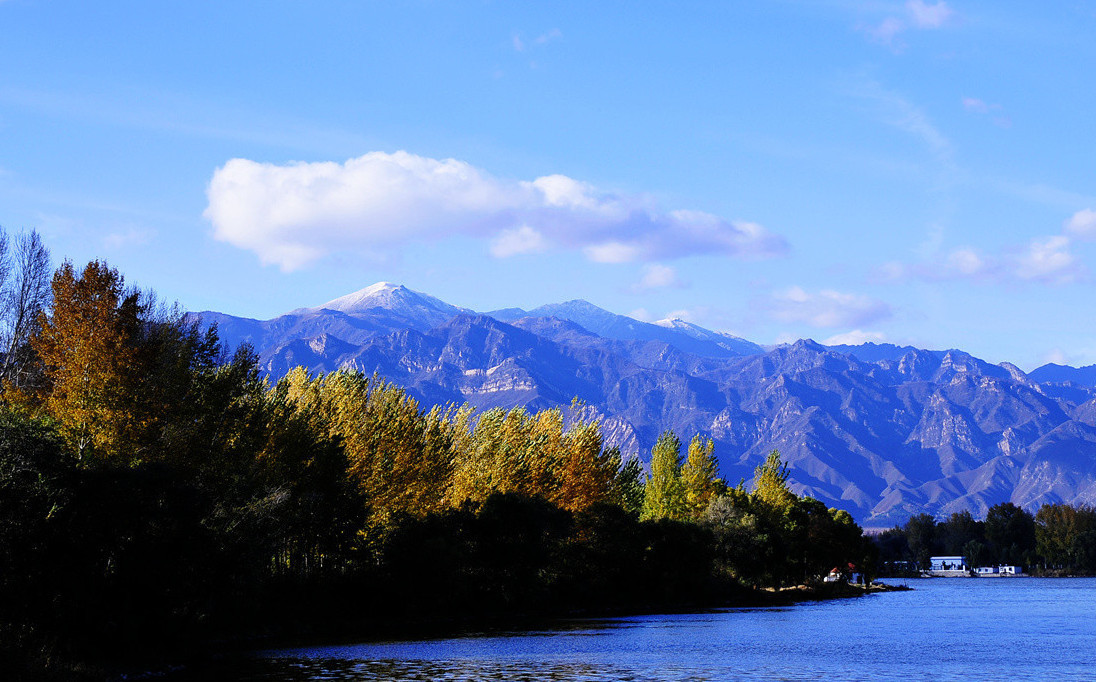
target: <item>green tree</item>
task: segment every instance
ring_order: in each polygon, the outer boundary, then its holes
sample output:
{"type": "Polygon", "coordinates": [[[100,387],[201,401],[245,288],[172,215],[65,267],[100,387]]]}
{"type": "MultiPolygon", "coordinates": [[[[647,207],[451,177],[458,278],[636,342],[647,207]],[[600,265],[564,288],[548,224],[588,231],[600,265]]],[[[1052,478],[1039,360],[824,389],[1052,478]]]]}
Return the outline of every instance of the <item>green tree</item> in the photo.
{"type": "Polygon", "coordinates": [[[1024,565],[1033,558],[1036,545],[1035,520],[1031,514],[1009,501],[992,506],[988,511],[985,522],[985,537],[995,555],[996,561],[1000,563],[1024,565]]]}
{"type": "MultiPolygon", "coordinates": [[[[940,539],[943,552],[948,555],[964,555],[964,548],[970,541],[980,541],[984,539],[984,524],[975,520],[969,511],[963,510],[951,514],[947,519],[937,525],[937,533],[940,539]]],[[[970,557],[966,558],[971,561],[970,557]]]]}
{"type": "Polygon", "coordinates": [[[937,533],[937,525],[935,519],[930,515],[923,513],[911,517],[905,525],[904,529],[912,559],[920,569],[926,569],[930,568],[930,557],[938,552],[937,533]]]}
{"type": "MultiPolygon", "coordinates": [[[[612,483],[611,501],[628,512],[638,516],[642,511],[645,497],[644,492],[643,470],[639,458],[633,456],[623,463],[614,476],[612,483]]],[[[616,454],[619,458],[619,449],[616,454]]]]}
{"type": "Polygon", "coordinates": [[[680,520],[686,517],[688,512],[681,472],[682,467],[681,442],[672,431],[666,431],[660,436],[652,450],[651,465],[651,472],[645,486],[643,507],[641,519],[665,519],[680,520]]]}

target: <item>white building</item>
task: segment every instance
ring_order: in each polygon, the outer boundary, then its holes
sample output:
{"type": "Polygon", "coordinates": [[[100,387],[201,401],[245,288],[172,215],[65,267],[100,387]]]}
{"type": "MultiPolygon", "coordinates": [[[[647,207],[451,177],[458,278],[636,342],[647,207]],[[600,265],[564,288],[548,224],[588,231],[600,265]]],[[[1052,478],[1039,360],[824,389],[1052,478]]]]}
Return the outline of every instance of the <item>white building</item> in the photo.
{"type": "Polygon", "coordinates": [[[1022,576],[1024,575],[1022,567],[1014,565],[999,565],[995,566],[984,566],[975,568],[975,574],[979,577],[1001,577],[1022,576]]]}
{"type": "Polygon", "coordinates": [[[969,568],[965,562],[965,558],[961,556],[935,556],[930,558],[930,570],[935,573],[938,572],[968,572],[969,568]]]}

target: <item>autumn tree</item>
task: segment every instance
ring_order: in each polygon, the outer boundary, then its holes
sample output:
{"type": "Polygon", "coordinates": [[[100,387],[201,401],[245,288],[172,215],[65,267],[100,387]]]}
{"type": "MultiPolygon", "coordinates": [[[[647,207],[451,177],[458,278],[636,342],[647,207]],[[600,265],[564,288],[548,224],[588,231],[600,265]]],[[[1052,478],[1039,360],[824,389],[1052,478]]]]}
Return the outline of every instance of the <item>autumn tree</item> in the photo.
{"type": "Polygon", "coordinates": [[[581,422],[570,427],[565,434],[562,442],[564,450],[560,463],[559,477],[560,483],[555,502],[561,507],[570,511],[584,511],[599,503],[612,501],[614,478],[621,466],[619,450],[614,448],[603,449],[600,426],[597,422],[591,423],[581,422]]]}
{"type": "Polygon", "coordinates": [[[785,509],[797,498],[787,485],[789,476],[788,465],[782,462],[779,452],[773,449],[768,455],[765,462],[756,468],[753,483],[752,495],[764,505],[776,510],[785,509]]]}
{"type": "Polygon", "coordinates": [[[681,473],[688,516],[694,519],[700,519],[712,499],[726,488],[722,480],[718,478],[718,464],[714,455],[714,442],[710,439],[704,440],[697,434],[691,441],[681,473]]]}
{"type": "Polygon", "coordinates": [[[640,518],[649,519],[658,519],[667,518],[677,520],[685,518],[687,514],[687,507],[681,473],[682,468],[681,443],[677,436],[671,431],[666,431],[660,436],[652,450],[650,475],[646,483],[643,510],[640,518]]]}
{"type": "Polygon", "coordinates": [[[1035,515],[1037,548],[1047,567],[1071,572],[1080,571],[1091,572],[1096,570],[1096,509],[1086,505],[1046,504],[1041,507],[1035,515]]]}
{"type": "Polygon", "coordinates": [[[39,328],[30,343],[44,367],[45,381],[38,396],[45,411],[58,421],[65,436],[81,460],[93,455],[104,460],[119,461],[135,454],[127,451],[141,425],[133,404],[138,379],[136,338],[139,324],[138,293],[125,291],[123,278],[116,270],[99,261],[92,261],[78,274],[67,260],[54,274],[52,283],[53,309],[39,316],[39,328]]]}

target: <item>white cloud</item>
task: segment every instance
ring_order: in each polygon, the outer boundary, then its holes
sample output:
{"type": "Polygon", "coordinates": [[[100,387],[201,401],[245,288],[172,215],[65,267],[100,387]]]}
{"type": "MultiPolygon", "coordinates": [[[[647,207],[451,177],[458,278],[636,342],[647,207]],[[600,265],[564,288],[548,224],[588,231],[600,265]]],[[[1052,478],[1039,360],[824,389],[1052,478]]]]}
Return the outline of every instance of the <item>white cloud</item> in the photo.
{"type": "Polygon", "coordinates": [[[681,288],[687,285],[681,279],[675,269],[669,266],[656,263],[644,265],[642,278],[629,289],[633,293],[643,293],[657,289],[670,288],[681,288]]]}
{"type": "Polygon", "coordinates": [[[395,153],[373,152],[341,164],[332,162],[273,164],[234,158],[215,171],[207,189],[208,205],[203,215],[211,221],[215,238],[256,253],[264,264],[275,264],[288,271],[305,267],[333,252],[351,250],[375,255],[396,250],[408,243],[461,235],[492,240],[490,248],[498,257],[554,248],[577,250],[596,262],[654,261],[704,254],[763,259],[787,252],[787,243],[755,223],[730,221],[709,213],[690,210],[664,211],[646,196],[609,193],[563,175],[551,175],[528,181],[501,179],[456,159],[437,160],[400,151],[395,153]]]}
{"type": "Polygon", "coordinates": [[[562,33],[558,28],[554,28],[538,36],[528,43],[524,40],[521,34],[516,32],[511,35],[511,43],[515,52],[525,52],[530,46],[537,47],[543,46],[555,41],[563,37],[562,33]]]}
{"type": "Polygon", "coordinates": [[[542,235],[526,224],[516,228],[504,230],[491,242],[490,252],[494,257],[503,258],[521,254],[527,254],[543,252],[547,249],[547,245],[542,235]]]}
{"type": "Polygon", "coordinates": [[[559,39],[562,38],[562,33],[559,28],[555,28],[537,37],[534,41],[535,44],[540,45],[544,45],[559,39]]]}
{"type": "Polygon", "coordinates": [[[1081,239],[1096,239],[1096,210],[1086,208],[1075,213],[1071,218],[1067,220],[1064,226],[1064,231],[1068,234],[1081,239]]]}
{"type": "Polygon", "coordinates": [[[864,79],[853,84],[850,93],[877,105],[879,118],[888,125],[913,136],[921,141],[941,167],[949,174],[955,174],[954,154],[951,141],[934,124],[925,111],[898,92],[888,90],[875,81],[868,79],[864,79]]]}
{"type": "Polygon", "coordinates": [[[1069,365],[1072,359],[1064,353],[1061,349],[1056,348],[1046,354],[1043,360],[1044,364],[1051,363],[1061,365],[1069,365]]]}
{"type": "Polygon", "coordinates": [[[875,26],[869,26],[864,29],[876,42],[894,47],[900,47],[896,42],[896,38],[907,28],[904,22],[894,17],[888,17],[875,26]]]}
{"type": "Polygon", "coordinates": [[[953,10],[943,1],[929,5],[921,0],[909,0],[906,4],[907,11],[912,20],[914,26],[924,29],[933,29],[942,27],[954,14],[953,10]]]}
{"type": "Polygon", "coordinates": [[[1083,271],[1075,256],[1069,251],[1070,239],[1062,235],[1033,239],[1025,251],[1021,252],[1010,265],[1020,279],[1052,283],[1066,283],[1075,281],[1081,277],[1083,271]]]}
{"type": "Polygon", "coordinates": [[[644,308],[639,308],[627,314],[627,316],[639,321],[646,322],[653,322],[654,318],[648,310],[644,308]]]}
{"type": "Polygon", "coordinates": [[[589,260],[599,263],[621,263],[633,261],[639,259],[639,250],[633,245],[612,241],[583,247],[583,252],[589,260]]]}
{"type": "Polygon", "coordinates": [[[787,323],[801,323],[821,328],[852,327],[863,325],[890,317],[892,313],[890,306],[884,302],[864,295],[844,293],[832,290],[823,290],[816,293],[810,293],[799,287],[795,286],[773,293],[768,302],[769,312],[775,319],[787,323]]]}
{"type": "Polygon", "coordinates": [[[963,108],[967,111],[979,115],[995,114],[990,118],[994,125],[1003,128],[1010,128],[1012,124],[1011,118],[1001,114],[1003,108],[1000,104],[992,103],[988,103],[982,99],[970,97],[965,97],[961,98],[963,108]]]}
{"type": "Polygon", "coordinates": [[[890,47],[898,53],[905,47],[898,38],[909,29],[933,30],[941,28],[950,22],[955,13],[944,1],[929,4],[921,0],[909,0],[904,5],[905,12],[900,16],[887,16],[877,24],[859,27],[876,42],[890,47]]]}
{"type": "Polygon", "coordinates": [[[856,329],[848,332],[832,336],[822,341],[821,343],[828,346],[845,345],[861,345],[868,342],[877,343],[882,343],[886,342],[887,338],[885,334],[881,332],[864,331],[856,329]]]}
{"type": "Polygon", "coordinates": [[[996,254],[983,254],[970,247],[964,247],[953,250],[941,258],[916,264],[888,263],[877,270],[880,279],[890,281],[913,279],[935,281],[965,279],[992,282],[1032,282],[1048,284],[1066,284],[1084,279],[1088,271],[1070,250],[1072,243],[1069,237],[1062,235],[1033,238],[1025,247],[1006,250],[996,254]]]}
{"type": "Polygon", "coordinates": [[[135,227],[128,227],[113,232],[106,235],[103,239],[103,248],[113,251],[124,249],[133,246],[142,246],[147,244],[152,240],[153,232],[146,229],[135,227]]]}
{"type": "Polygon", "coordinates": [[[965,110],[977,113],[988,113],[990,108],[988,104],[981,99],[968,97],[963,97],[961,101],[965,110]]]}
{"type": "Polygon", "coordinates": [[[974,250],[969,248],[961,248],[953,251],[948,255],[945,262],[945,266],[948,271],[956,273],[957,275],[970,277],[979,275],[983,273],[988,269],[986,260],[974,250]]]}

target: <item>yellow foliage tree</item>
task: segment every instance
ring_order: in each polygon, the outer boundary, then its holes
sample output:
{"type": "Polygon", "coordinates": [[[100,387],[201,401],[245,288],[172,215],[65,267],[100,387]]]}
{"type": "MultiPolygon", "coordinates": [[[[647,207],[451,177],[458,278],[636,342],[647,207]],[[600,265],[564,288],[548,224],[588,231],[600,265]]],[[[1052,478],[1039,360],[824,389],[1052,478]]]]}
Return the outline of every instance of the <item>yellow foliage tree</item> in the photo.
{"type": "Polygon", "coordinates": [[[681,476],[685,494],[685,503],[688,515],[694,519],[699,519],[705,512],[712,498],[724,491],[726,487],[718,476],[718,464],[714,456],[714,442],[710,439],[705,441],[697,434],[690,443],[686,459],[681,471],[681,476]]]}
{"type": "Polygon", "coordinates": [[[116,270],[99,261],[92,261],[78,276],[70,262],[65,262],[56,272],[52,281],[53,306],[49,314],[43,313],[39,319],[39,329],[30,342],[44,367],[45,381],[34,396],[45,411],[58,421],[62,431],[81,459],[96,458],[119,463],[138,458],[141,454],[134,451],[145,415],[134,403],[140,380],[136,342],[139,322],[138,294],[125,292],[123,278],[116,270]]]}
{"type": "Polygon", "coordinates": [[[767,457],[765,462],[755,469],[752,496],[758,501],[772,510],[782,512],[795,503],[798,498],[787,486],[787,480],[789,476],[788,465],[782,462],[779,452],[773,449],[767,457]]]}
{"type": "Polygon", "coordinates": [[[455,421],[448,412],[436,408],[423,415],[417,402],[400,389],[374,377],[370,379],[358,372],[338,371],[312,379],[302,367],[291,371],[283,380],[288,397],[328,436],[339,439],[347,457],[349,475],[363,493],[373,518],[382,520],[396,513],[422,515],[442,508],[451,471],[451,456],[455,421]]]}
{"type": "Polygon", "coordinates": [[[602,437],[599,423],[581,422],[572,426],[566,433],[563,440],[564,451],[561,459],[559,472],[560,484],[554,502],[559,506],[572,511],[583,511],[599,503],[608,501],[612,498],[614,477],[621,465],[619,451],[615,449],[603,449],[602,437]]]}

